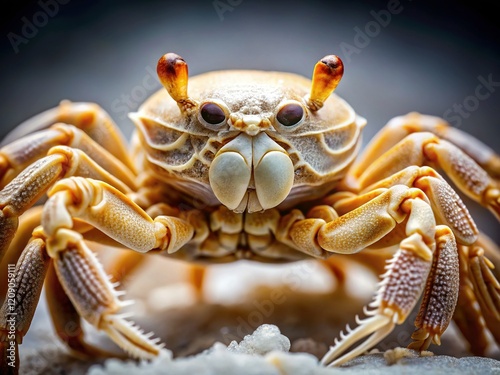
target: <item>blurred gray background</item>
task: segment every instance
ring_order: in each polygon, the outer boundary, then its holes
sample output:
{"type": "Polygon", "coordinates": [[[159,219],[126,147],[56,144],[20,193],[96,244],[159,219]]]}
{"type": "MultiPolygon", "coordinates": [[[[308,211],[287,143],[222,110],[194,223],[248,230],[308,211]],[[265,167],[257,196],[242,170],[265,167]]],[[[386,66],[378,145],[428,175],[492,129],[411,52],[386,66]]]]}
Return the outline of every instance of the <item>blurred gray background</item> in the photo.
{"type": "MultiPolygon", "coordinates": [[[[406,0],[345,2],[221,0],[192,1],[117,1],[40,0],[33,2],[11,4],[12,10],[2,9],[2,21],[0,87],[1,137],[23,120],[57,104],[62,99],[97,102],[111,114],[128,136],[133,128],[125,113],[137,109],[141,101],[161,87],[154,73],[158,57],[167,52],[177,52],[188,62],[191,75],[217,69],[240,68],[290,71],[309,76],[316,61],[325,55],[335,53],[344,60],[345,75],[337,90],[362,115],[368,119],[365,140],[369,138],[392,117],[414,111],[446,117],[455,125],[477,137],[499,152],[500,65],[499,24],[491,1],[475,1],[468,7],[451,1],[431,2],[406,0]]],[[[499,226],[490,214],[480,209],[477,222],[500,243],[499,226]]]]}

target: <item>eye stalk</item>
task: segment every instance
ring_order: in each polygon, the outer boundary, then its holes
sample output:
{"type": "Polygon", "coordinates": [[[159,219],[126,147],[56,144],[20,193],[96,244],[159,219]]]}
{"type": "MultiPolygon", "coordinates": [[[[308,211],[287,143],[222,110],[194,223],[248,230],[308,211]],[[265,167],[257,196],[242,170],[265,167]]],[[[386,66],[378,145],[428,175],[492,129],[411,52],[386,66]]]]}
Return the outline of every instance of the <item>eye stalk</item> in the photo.
{"type": "Polygon", "coordinates": [[[305,97],[306,104],[311,111],[316,111],[323,107],[323,104],[335,89],[341,80],[344,70],[343,64],[340,58],[335,55],[327,55],[315,65],[313,73],[311,90],[309,96],[305,97]]]}
{"type": "Polygon", "coordinates": [[[181,111],[185,112],[197,106],[196,102],[188,97],[187,91],[188,83],[188,66],[184,59],[175,53],[167,53],[159,59],[157,66],[157,74],[162,84],[168,92],[171,97],[176,101],[181,111]]]}

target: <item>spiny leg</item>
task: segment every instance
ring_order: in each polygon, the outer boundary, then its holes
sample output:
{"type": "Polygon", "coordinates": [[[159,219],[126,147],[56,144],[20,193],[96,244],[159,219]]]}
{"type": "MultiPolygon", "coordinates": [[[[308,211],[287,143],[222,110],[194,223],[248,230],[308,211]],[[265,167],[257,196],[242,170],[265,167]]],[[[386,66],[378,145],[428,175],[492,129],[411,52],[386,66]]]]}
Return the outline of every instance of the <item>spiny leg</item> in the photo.
{"type": "Polygon", "coordinates": [[[0,355],[2,355],[0,369],[2,374],[17,373],[19,366],[19,350],[18,345],[21,344],[24,336],[28,330],[38,303],[44,280],[50,260],[45,251],[45,242],[40,238],[35,237],[28,243],[16,265],[15,269],[8,272],[8,285],[6,298],[0,310],[0,355]],[[13,366],[9,365],[11,362],[13,366]]]}
{"type": "MultiPolygon", "coordinates": [[[[395,324],[403,323],[418,300],[426,284],[426,280],[433,263],[434,250],[443,246],[449,248],[456,243],[450,229],[444,226],[436,226],[433,212],[424,193],[419,189],[397,185],[387,189],[379,189],[376,193],[367,193],[372,197],[359,207],[327,223],[321,219],[307,219],[299,220],[289,226],[286,236],[302,251],[317,254],[323,251],[323,257],[330,252],[349,254],[357,252],[375,243],[392,231],[400,223],[406,221],[406,237],[400,244],[400,249],[395,255],[392,262],[398,266],[392,266],[384,276],[375,303],[371,306],[378,308],[374,311],[367,312],[371,317],[358,323],[362,324],[347,335],[343,335],[341,340],[324,358],[323,363],[328,364],[340,355],[354,343],[372,334],[364,343],[332,363],[339,364],[362,353],[375,345],[394,329],[395,324]]],[[[431,332],[436,337],[439,332],[431,332]]],[[[439,250],[435,256],[440,257],[439,250]]],[[[446,321],[446,317],[442,317],[442,321],[446,321]]]]}
{"type": "Polygon", "coordinates": [[[368,317],[362,320],[356,317],[357,328],[353,330],[348,326],[347,334],[341,333],[340,338],[322,360],[323,364],[332,366],[339,365],[363,353],[373,347],[391,332],[396,324],[402,324],[413,309],[425,287],[425,293],[416,323],[420,329],[417,337],[423,341],[418,349],[423,350],[427,348],[433,338],[439,345],[439,339],[451,320],[458,293],[458,279],[458,267],[448,266],[447,262],[450,257],[456,259],[456,245],[451,231],[446,226],[437,226],[435,236],[436,249],[434,254],[428,254],[433,259],[426,259],[420,256],[415,251],[422,250],[426,247],[417,236],[411,236],[402,242],[400,248],[389,262],[378,288],[375,299],[364,311],[368,317]],[[335,359],[355,343],[368,336],[366,340],[343,356],[335,359]]]}
{"type": "MultiPolygon", "coordinates": [[[[16,235],[13,239],[4,257],[0,263],[0,280],[7,280],[8,268],[9,264],[16,264],[24,249],[31,238],[31,234],[36,227],[40,225],[41,220],[42,206],[35,206],[28,210],[25,214],[20,217],[19,226],[17,230],[16,235]]],[[[7,289],[7,283],[2,282],[0,285],[0,305],[3,304],[7,289]]]]}
{"type": "Polygon", "coordinates": [[[48,270],[45,283],[45,293],[52,322],[57,335],[76,356],[89,358],[98,357],[118,357],[118,353],[111,353],[87,343],[84,338],[84,333],[81,321],[81,317],[71,301],[65,292],[57,275],[54,265],[52,263],[48,270]]]}
{"type": "Polygon", "coordinates": [[[102,267],[83,239],[82,235],[73,229],[73,218],[79,218],[90,224],[124,246],[142,253],[153,250],[161,252],[174,252],[186,243],[193,235],[192,227],[184,221],[175,217],[161,216],[153,219],[121,192],[100,181],[76,177],[72,177],[58,182],[48,193],[49,198],[44,207],[42,222],[44,232],[47,237],[47,250],[54,263],[58,278],[65,292],[80,315],[96,327],[106,332],[113,341],[133,357],[142,358],[151,358],[158,355],[160,348],[155,341],[150,340],[150,335],[145,335],[119,315],[122,304],[102,267]]]}
{"type": "Polygon", "coordinates": [[[459,262],[456,242],[452,232],[447,226],[438,226],[436,233],[436,247],[430,272],[427,278],[425,291],[415,323],[416,329],[411,337],[415,341],[407,347],[420,351],[426,350],[432,342],[440,346],[440,338],[448,326],[453,316],[459,293],[459,262]]]}
{"type": "MultiPolygon", "coordinates": [[[[472,350],[476,353],[483,353],[487,345],[484,321],[496,340],[500,342],[500,333],[498,329],[500,321],[500,285],[490,262],[484,255],[484,250],[488,251],[490,257],[497,262],[497,268],[500,264],[500,252],[497,247],[492,241],[488,241],[482,236],[476,241],[478,232],[465,206],[458,196],[443,178],[436,171],[429,167],[420,167],[412,166],[373,184],[365,189],[367,191],[390,187],[396,184],[403,184],[419,188],[426,193],[429,198],[439,222],[448,225],[453,231],[459,244],[474,245],[469,248],[465,246],[458,246],[468,255],[462,257],[460,293],[455,320],[460,328],[471,344],[472,350]],[[465,227],[473,230],[464,231],[465,227]]],[[[345,212],[361,204],[362,200],[354,194],[343,193],[330,197],[330,203],[340,212],[345,212]]],[[[469,170],[473,176],[475,170],[469,170]]],[[[417,347],[419,343],[412,346],[417,347]]]]}
{"type": "MultiPolygon", "coordinates": [[[[2,245],[7,248],[16,230],[18,217],[38,200],[53,183],[68,173],[74,173],[81,168],[99,178],[107,179],[126,190],[122,183],[109,175],[78,150],[70,149],[66,147],[58,146],[46,157],[34,163],[15,178],[0,192],[0,203],[2,207],[1,218],[3,222],[1,234],[4,240],[2,245]]],[[[159,348],[153,342],[139,332],[122,318],[108,314],[108,318],[112,320],[106,323],[106,328],[115,341],[120,341],[121,346],[134,355],[146,358],[159,348]]],[[[79,246],[75,246],[76,250],[71,254],[76,254],[68,262],[74,267],[65,275],[74,275],[71,271],[82,276],[80,271],[98,268],[92,254],[80,238],[79,246]]],[[[91,310],[94,312],[85,311],[93,316],[89,318],[97,316],[96,307],[115,308],[119,308],[119,303],[112,298],[111,287],[105,284],[100,285],[103,278],[96,277],[97,281],[95,286],[97,295],[105,300],[97,299],[90,293],[80,299],[92,298],[91,310]]],[[[176,237],[178,231],[170,232],[164,229],[164,234],[170,236],[164,240],[172,245],[169,249],[174,248],[178,243],[176,237]]],[[[107,186],[114,192],[121,194],[125,200],[127,199],[122,193],[101,181],[102,186],[107,186]]],[[[119,212],[114,212],[118,217],[114,223],[120,225],[122,217],[119,212]]],[[[75,229],[82,228],[81,221],[74,220],[75,229]]],[[[99,201],[99,196],[95,197],[91,194],[95,191],[91,188],[87,192],[92,197],[99,201]]],[[[62,257],[52,253],[54,259],[57,264],[62,257]]],[[[70,278],[67,284],[71,286],[76,281],[70,278]]],[[[88,226],[83,225],[84,231],[88,231],[88,226]]],[[[72,198],[82,198],[81,194],[72,198]]],[[[65,264],[55,267],[64,268],[65,264]]],[[[64,216],[64,210],[58,213],[64,216]]],[[[164,220],[169,222],[173,221],[168,218],[164,220]]],[[[152,223],[153,227],[161,224],[152,223]]],[[[185,241],[182,235],[180,241],[185,241]]],[[[153,235],[153,242],[157,239],[153,235]]],[[[97,275],[102,276],[99,270],[97,275]]],[[[100,218],[106,216],[102,213],[100,218]]],[[[84,316],[84,312],[78,311],[84,316]]]]}

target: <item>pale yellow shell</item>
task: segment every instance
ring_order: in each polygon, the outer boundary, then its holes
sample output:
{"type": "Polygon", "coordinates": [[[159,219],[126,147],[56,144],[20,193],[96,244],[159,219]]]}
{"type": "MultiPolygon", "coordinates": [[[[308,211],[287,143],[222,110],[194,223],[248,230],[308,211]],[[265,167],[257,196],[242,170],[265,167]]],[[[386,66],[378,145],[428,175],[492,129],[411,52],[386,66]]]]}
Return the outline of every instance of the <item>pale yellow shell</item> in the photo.
{"type": "MultiPolygon", "coordinates": [[[[295,175],[293,188],[285,202],[289,205],[301,200],[320,196],[333,188],[334,182],[343,177],[343,173],[355,158],[360,142],[361,130],[365,123],[344,100],[335,94],[331,95],[319,111],[310,111],[305,108],[305,99],[311,87],[311,80],[291,73],[256,71],[232,70],[206,73],[189,79],[188,93],[190,98],[198,103],[213,101],[224,104],[233,118],[249,115],[255,115],[269,120],[272,126],[265,131],[273,140],[286,150],[294,166],[295,175]],[[295,100],[302,103],[306,112],[304,122],[297,126],[287,128],[276,122],[275,115],[281,104],[289,100],[295,100]]],[[[211,191],[208,179],[208,170],[215,154],[235,133],[227,123],[217,131],[206,128],[195,115],[187,116],[165,90],[161,89],[147,100],[136,113],[130,115],[138,128],[147,158],[167,183],[196,195],[209,205],[220,204],[211,191]]]]}

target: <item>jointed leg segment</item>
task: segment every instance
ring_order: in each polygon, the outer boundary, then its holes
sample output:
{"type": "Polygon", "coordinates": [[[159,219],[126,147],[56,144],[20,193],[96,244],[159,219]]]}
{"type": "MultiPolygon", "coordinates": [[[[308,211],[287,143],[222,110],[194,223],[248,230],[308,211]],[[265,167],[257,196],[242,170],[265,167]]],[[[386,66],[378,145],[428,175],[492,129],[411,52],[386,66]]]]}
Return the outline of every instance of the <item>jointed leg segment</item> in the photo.
{"type": "Polygon", "coordinates": [[[372,190],[380,180],[386,179],[411,166],[420,166],[429,165],[445,171],[459,189],[474,200],[488,208],[500,220],[500,190],[497,179],[500,175],[500,158],[494,151],[470,136],[448,126],[444,121],[439,118],[412,113],[392,120],[373,140],[345,178],[342,185],[346,190],[356,192],[372,190]],[[436,134],[441,136],[447,140],[439,138],[436,134]]]}
{"type": "Polygon", "coordinates": [[[2,258],[18,226],[18,217],[35,204],[55,182],[67,176],[80,175],[97,178],[125,191],[130,189],[118,179],[108,173],[84,153],[79,150],[63,146],[56,146],[50,150],[49,155],[35,162],[25,169],[5,187],[0,192],[0,227],[5,228],[0,235],[0,259],[2,258]]]}
{"type": "Polygon", "coordinates": [[[403,323],[425,290],[424,297],[416,324],[418,329],[414,335],[415,345],[424,350],[432,341],[437,342],[451,319],[458,294],[458,259],[455,238],[452,231],[447,226],[437,225],[427,197],[422,190],[401,185],[396,185],[387,189],[381,188],[376,191],[378,195],[357,208],[327,223],[321,219],[301,219],[289,226],[288,236],[300,250],[307,251],[322,249],[325,255],[329,252],[340,253],[355,253],[371,245],[388,234],[400,223],[405,223],[406,238],[401,241],[399,248],[390,263],[379,287],[375,301],[368,306],[376,310],[365,311],[370,317],[364,320],[358,320],[359,327],[354,330],[349,330],[324,358],[322,363],[335,365],[340,364],[362,353],[375,345],[394,329],[394,325],[403,323]],[[353,344],[370,335],[361,345],[339,358],[341,354],[353,344]],[[439,309],[440,304],[444,304],[445,308],[439,309]]]}
{"type": "Polygon", "coordinates": [[[14,373],[19,366],[18,345],[22,343],[23,338],[29,328],[38,302],[46,272],[50,262],[50,259],[45,251],[45,242],[40,238],[33,238],[28,244],[22,254],[14,270],[9,272],[7,296],[0,310],[0,355],[2,355],[0,363],[0,369],[2,374],[14,373]],[[12,353],[16,358],[7,360],[12,353]],[[9,366],[8,363],[14,364],[14,367],[9,366]]]}
{"type": "MultiPolygon", "coordinates": [[[[500,177],[500,157],[488,146],[466,133],[449,125],[446,121],[438,117],[423,115],[414,112],[406,115],[393,118],[370,142],[361,156],[349,173],[348,181],[353,182],[360,178],[364,171],[372,165],[373,161],[378,159],[395,145],[411,134],[422,132],[428,132],[434,134],[437,139],[445,140],[454,145],[464,152],[478,164],[490,175],[495,178],[500,177]]],[[[407,154],[401,156],[408,157],[412,155],[407,154]]]]}
{"type": "MultiPolygon", "coordinates": [[[[73,125],[84,132],[95,142],[124,164],[129,170],[133,171],[134,167],[130,159],[127,149],[125,139],[117,126],[111,118],[101,107],[94,103],[76,102],[77,103],[66,100],[61,102],[59,106],[48,110],[29,119],[14,129],[2,142],[2,146],[9,143],[15,143],[18,139],[23,138],[27,135],[45,129],[54,124],[61,123],[73,125]]],[[[51,142],[56,141],[55,145],[60,144],[54,139],[50,141],[51,137],[41,133],[42,137],[33,135],[29,136],[44,142],[51,142]]],[[[44,146],[35,142],[31,144],[43,148],[44,146]]]]}
{"type": "Polygon", "coordinates": [[[174,251],[192,237],[192,229],[188,223],[173,217],[160,216],[153,220],[140,208],[119,191],[100,181],[74,177],[60,181],[48,192],[49,198],[44,207],[42,222],[44,233],[47,237],[47,252],[54,261],[54,267],[63,289],[80,315],[98,328],[104,330],[117,344],[134,357],[149,358],[158,354],[160,347],[122,317],[117,315],[123,304],[120,300],[102,267],[84,241],[82,235],[73,229],[73,218],[79,218],[84,220],[128,248],[141,252],[154,250],[169,252],[174,251]]]}
{"type": "MultiPolygon", "coordinates": [[[[343,187],[348,191],[335,194],[325,199],[342,217],[316,229],[316,247],[334,251],[356,251],[365,246],[377,245],[378,238],[384,238],[382,244],[393,241],[400,242],[400,230],[391,232],[394,227],[389,217],[396,218],[389,209],[379,214],[380,197],[401,185],[419,189],[426,198],[421,198],[432,206],[438,225],[435,230],[435,247],[431,262],[420,256],[421,270],[405,252],[410,252],[415,258],[417,246],[404,247],[414,237],[409,230],[410,220],[406,223],[407,238],[401,241],[401,247],[389,266],[373,304],[378,310],[365,312],[373,317],[358,322],[360,326],[342,337],[322,361],[328,364],[355,342],[373,332],[372,336],[355,349],[331,363],[340,364],[375,345],[383,336],[391,331],[398,318],[404,319],[407,314],[395,313],[399,307],[387,309],[389,300],[392,304],[404,295],[407,302],[416,303],[420,290],[413,299],[403,285],[416,285],[428,278],[417,290],[426,285],[421,307],[415,323],[417,329],[412,337],[415,341],[408,347],[423,351],[433,342],[439,344],[440,338],[453,316],[458,297],[458,322],[476,352],[483,353],[485,349],[484,326],[478,327],[477,336],[469,331],[464,319],[470,316],[474,322],[484,319],[498,342],[500,335],[497,329],[500,321],[500,285],[492,271],[492,265],[477,245],[478,231],[464,204],[447,182],[432,167],[442,169],[465,194],[488,208],[496,217],[500,219],[500,191],[497,179],[500,174],[500,157],[490,149],[471,137],[448,127],[441,119],[415,114],[411,114],[391,121],[372,142],[343,182],[343,187]],[[409,282],[400,272],[408,267],[417,269],[411,272],[418,282],[409,282]],[[403,288],[404,294],[387,287],[397,282],[403,288]],[[407,259],[403,262],[398,261],[402,253],[407,259]],[[351,227],[342,224],[341,219],[351,223],[351,227]],[[388,310],[390,320],[384,319],[388,310]],[[384,232],[380,227],[389,228],[384,232]],[[457,249],[456,241],[461,244],[457,249]]],[[[432,233],[429,228],[419,228],[416,233],[432,233]]],[[[401,208],[412,200],[408,198],[401,208]]],[[[294,237],[293,226],[289,236],[294,237]]],[[[420,225],[427,220],[419,220],[420,225]]]]}
{"type": "MultiPolygon", "coordinates": [[[[150,358],[157,355],[162,347],[154,340],[127,321],[118,313],[124,305],[97,259],[87,245],[78,229],[88,230],[88,225],[94,226],[120,244],[136,251],[145,252],[152,250],[170,252],[175,251],[192,237],[193,231],[190,225],[181,219],[165,216],[160,216],[153,219],[117,189],[104,182],[80,177],[73,177],[58,181],[48,192],[49,200],[45,203],[42,215],[42,227],[35,229],[34,234],[35,238],[28,245],[18,263],[19,275],[24,267],[33,267],[38,263],[31,258],[25,259],[30,252],[31,245],[36,243],[38,252],[46,260],[52,259],[56,277],[50,272],[48,280],[54,288],[48,295],[53,317],[59,322],[56,326],[59,335],[76,351],[82,351],[86,354],[105,353],[85,343],[81,335],[69,336],[65,335],[60,325],[76,316],[82,317],[98,328],[105,331],[116,343],[133,357],[150,358]],[[63,309],[52,308],[60,302],[67,306],[63,309]],[[86,221],[87,225],[82,227],[77,219],[86,221]]],[[[39,296],[39,289],[34,288],[29,300],[23,301],[23,310],[19,317],[28,323],[16,328],[19,332],[18,342],[20,342],[32,318],[39,296]]],[[[11,194],[6,207],[13,212],[22,211],[23,207],[16,208],[16,194],[11,194]]],[[[30,284],[38,284],[41,290],[45,273],[31,274],[30,284]]],[[[56,170],[50,175],[57,176],[62,167],[56,163],[48,171],[56,170]]],[[[1,311],[3,319],[8,316],[5,311],[1,311]]],[[[16,178],[4,191],[12,185],[16,186],[16,178]]],[[[23,195],[23,189],[18,188],[19,195],[23,195]]],[[[75,323],[79,328],[79,319],[75,323]]],[[[4,310],[8,307],[5,301],[4,310]]],[[[42,169],[36,168],[37,173],[42,169]]]]}

